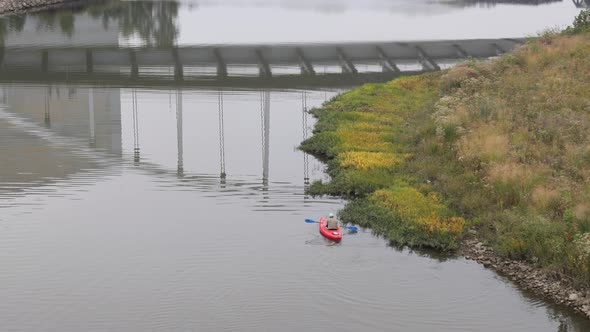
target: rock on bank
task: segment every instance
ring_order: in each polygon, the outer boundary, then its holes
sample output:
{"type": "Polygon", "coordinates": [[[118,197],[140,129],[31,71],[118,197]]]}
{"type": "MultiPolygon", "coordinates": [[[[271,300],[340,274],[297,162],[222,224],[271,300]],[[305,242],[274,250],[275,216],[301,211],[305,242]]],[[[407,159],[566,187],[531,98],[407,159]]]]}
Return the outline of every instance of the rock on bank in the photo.
{"type": "Polygon", "coordinates": [[[512,260],[508,258],[498,255],[492,248],[485,245],[477,239],[475,235],[471,235],[462,242],[462,245],[458,252],[467,259],[476,261],[485,267],[493,270],[506,277],[519,286],[537,295],[553,302],[570,308],[584,315],[585,317],[590,319],[590,289],[582,287],[574,287],[571,281],[567,276],[555,271],[545,270],[523,261],[512,260]]]}

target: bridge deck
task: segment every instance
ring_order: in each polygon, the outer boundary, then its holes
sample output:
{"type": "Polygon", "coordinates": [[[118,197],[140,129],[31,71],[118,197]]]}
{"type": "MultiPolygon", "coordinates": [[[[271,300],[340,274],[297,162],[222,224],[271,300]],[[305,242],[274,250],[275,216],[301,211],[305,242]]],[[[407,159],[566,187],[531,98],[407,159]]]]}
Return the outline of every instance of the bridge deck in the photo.
{"type": "Polygon", "coordinates": [[[62,81],[151,85],[168,85],[172,84],[193,85],[296,85],[333,84],[336,76],[340,85],[353,84],[360,82],[386,80],[401,74],[413,74],[424,71],[440,70],[440,64],[456,63],[469,57],[486,58],[497,56],[509,51],[525,40],[519,39],[480,39],[468,40],[326,44],[244,45],[216,46],[186,46],[163,48],[138,48],[103,45],[86,47],[8,48],[0,49],[0,82],[16,81],[39,82],[62,81]]]}

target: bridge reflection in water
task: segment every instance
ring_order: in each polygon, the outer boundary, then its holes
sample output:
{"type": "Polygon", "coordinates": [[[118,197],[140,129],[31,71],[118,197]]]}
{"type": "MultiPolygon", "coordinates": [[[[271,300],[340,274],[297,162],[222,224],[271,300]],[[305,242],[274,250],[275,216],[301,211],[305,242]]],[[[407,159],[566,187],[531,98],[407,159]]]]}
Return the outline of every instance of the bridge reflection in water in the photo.
{"type": "MultiPolygon", "coordinates": [[[[260,90],[258,91],[245,91],[249,96],[258,99],[249,101],[259,105],[260,124],[258,128],[242,128],[247,131],[260,131],[260,174],[263,186],[267,188],[270,179],[271,139],[271,98],[273,91],[269,90],[260,90]]],[[[201,158],[218,160],[218,176],[221,184],[225,184],[228,176],[226,168],[226,128],[225,99],[229,96],[235,103],[235,96],[232,91],[225,90],[205,91],[209,99],[214,94],[217,98],[217,113],[216,117],[217,123],[207,125],[216,129],[217,142],[210,141],[206,143],[211,146],[218,146],[218,157],[211,153],[213,149],[209,149],[209,154],[201,158]]],[[[156,133],[151,129],[140,129],[141,108],[138,104],[138,98],[142,98],[134,88],[130,93],[132,108],[133,152],[133,165],[138,166],[146,166],[150,169],[166,169],[162,166],[157,166],[157,161],[141,158],[142,147],[139,138],[140,134],[150,136],[160,135],[164,133],[156,133]]],[[[173,92],[174,98],[173,106],[175,115],[176,139],[176,176],[183,178],[187,176],[184,163],[185,139],[187,135],[183,132],[184,124],[185,95],[192,92],[180,89],[173,92]]],[[[307,106],[309,93],[318,94],[322,92],[296,91],[286,92],[282,91],[273,92],[281,95],[290,94],[289,103],[293,103],[295,98],[299,98],[301,121],[298,125],[291,123],[291,127],[300,127],[303,134],[291,143],[296,144],[308,137],[310,120],[307,106]]],[[[308,186],[310,181],[309,168],[309,156],[303,152],[303,185],[308,186]]],[[[241,145],[239,149],[244,149],[245,139],[237,143],[241,145]]],[[[194,150],[194,146],[189,143],[189,150],[194,150]]],[[[231,137],[235,143],[236,136],[234,133],[231,137]]],[[[195,108],[192,103],[188,108],[195,108]]],[[[229,120],[235,122],[235,119],[229,118],[229,120]]],[[[171,174],[170,170],[164,172],[171,174]]],[[[120,124],[117,128],[123,128],[120,124]]],[[[193,125],[188,127],[194,129],[193,125]]],[[[329,94],[334,95],[335,91],[329,94]]],[[[124,137],[124,134],[117,137],[124,137]]],[[[209,114],[209,119],[213,118],[209,114]]]]}
{"type": "Polygon", "coordinates": [[[307,186],[310,180],[310,158],[305,154],[289,161],[281,160],[285,151],[292,155],[284,146],[292,147],[307,137],[309,131],[308,96],[313,94],[313,104],[318,105],[337,92],[307,91],[273,91],[266,89],[238,91],[227,89],[193,91],[180,89],[156,92],[148,90],[65,86],[61,85],[36,87],[15,85],[7,85],[0,88],[0,132],[26,135],[27,139],[16,140],[18,147],[6,149],[0,164],[0,176],[4,182],[13,184],[16,191],[70,178],[75,175],[118,166],[137,168],[157,176],[174,177],[187,184],[210,183],[216,176],[218,185],[226,186],[227,178],[233,176],[231,183],[242,175],[252,176],[253,169],[258,168],[258,188],[268,200],[271,172],[271,159],[276,160],[280,168],[274,178],[283,181],[285,172],[297,183],[307,186]],[[277,102],[290,104],[288,115],[283,107],[278,107],[282,113],[275,122],[275,133],[271,138],[271,101],[274,93],[277,102]],[[226,120],[231,122],[230,146],[233,175],[226,172],[226,120]],[[25,165],[10,162],[18,159],[23,149],[29,151],[30,162],[25,165]],[[185,150],[190,150],[189,161],[199,161],[199,167],[187,170],[185,164],[185,150]],[[174,130],[170,119],[161,108],[168,98],[170,111],[174,114],[174,130]],[[171,136],[175,136],[175,170],[171,166],[171,136]],[[281,134],[286,125],[301,133],[295,136],[281,134]],[[195,119],[206,123],[207,130],[203,133],[195,124],[195,119]],[[273,137],[278,148],[271,157],[270,144],[273,137]],[[218,176],[213,175],[211,167],[217,161],[218,176]],[[253,121],[243,121],[245,111],[248,118],[260,118],[253,121]],[[225,115],[226,101],[230,103],[230,113],[225,115]],[[187,125],[184,112],[191,109],[187,125]],[[208,105],[206,109],[199,110],[199,105],[208,105]],[[260,159],[254,157],[258,148],[260,159]],[[59,166],[68,163],[67,169],[59,166]],[[240,109],[235,110],[236,100],[240,109]]]}
{"type": "Polygon", "coordinates": [[[465,40],[332,44],[300,44],[241,46],[192,46],[139,48],[114,46],[62,47],[8,47],[0,50],[0,82],[59,83],[81,83],[104,84],[111,86],[124,86],[243,87],[281,88],[350,86],[368,82],[381,82],[403,75],[439,70],[469,58],[485,59],[503,54],[524,41],[523,39],[479,39],[475,40],[465,40]]]}

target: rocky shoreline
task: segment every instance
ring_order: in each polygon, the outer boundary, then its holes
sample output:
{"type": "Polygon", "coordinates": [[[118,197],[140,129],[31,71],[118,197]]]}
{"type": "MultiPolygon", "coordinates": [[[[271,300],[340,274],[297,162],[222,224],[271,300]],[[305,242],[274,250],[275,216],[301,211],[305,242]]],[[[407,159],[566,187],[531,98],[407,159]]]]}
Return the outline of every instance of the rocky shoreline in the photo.
{"type": "Polygon", "coordinates": [[[15,13],[20,13],[24,12],[58,8],[72,4],[76,4],[87,1],[73,0],[0,0],[0,15],[5,15],[15,13]]]}
{"type": "Polygon", "coordinates": [[[508,259],[501,257],[495,253],[493,249],[485,245],[477,239],[475,231],[472,231],[471,236],[463,241],[462,246],[459,250],[459,254],[470,260],[473,260],[481,264],[485,267],[493,270],[499,274],[507,277],[521,288],[527,290],[552,302],[568,307],[590,319],[590,289],[585,289],[575,288],[569,280],[562,279],[559,275],[542,270],[527,263],[508,259]]]}

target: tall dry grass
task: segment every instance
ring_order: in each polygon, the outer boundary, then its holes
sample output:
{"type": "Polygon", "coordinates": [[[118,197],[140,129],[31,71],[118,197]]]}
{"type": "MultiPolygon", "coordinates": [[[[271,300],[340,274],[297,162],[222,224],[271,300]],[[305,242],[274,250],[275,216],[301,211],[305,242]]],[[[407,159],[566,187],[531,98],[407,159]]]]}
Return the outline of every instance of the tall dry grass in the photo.
{"type": "Polygon", "coordinates": [[[442,97],[437,104],[436,111],[433,115],[439,142],[445,141],[440,133],[450,126],[460,128],[460,132],[449,148],[455,150],[441,164],[455,163],[466,174],[475,174],[480,179],[469,184],[467,175],[442,173],[442,180],[435,184],[436,189],[450,197],[451,206],[476,220],[481,230],[500,252],[511,257],[526,259],[567,275],[579,283],[590,284],[590,258],[579,253],[588,251],[574,241],[590,232],[590,134],[590,33],[570,35],[550,33],[517,49],[511,54],[490,62],[469,62],[443,75],[440,82],[442,97]]]}

